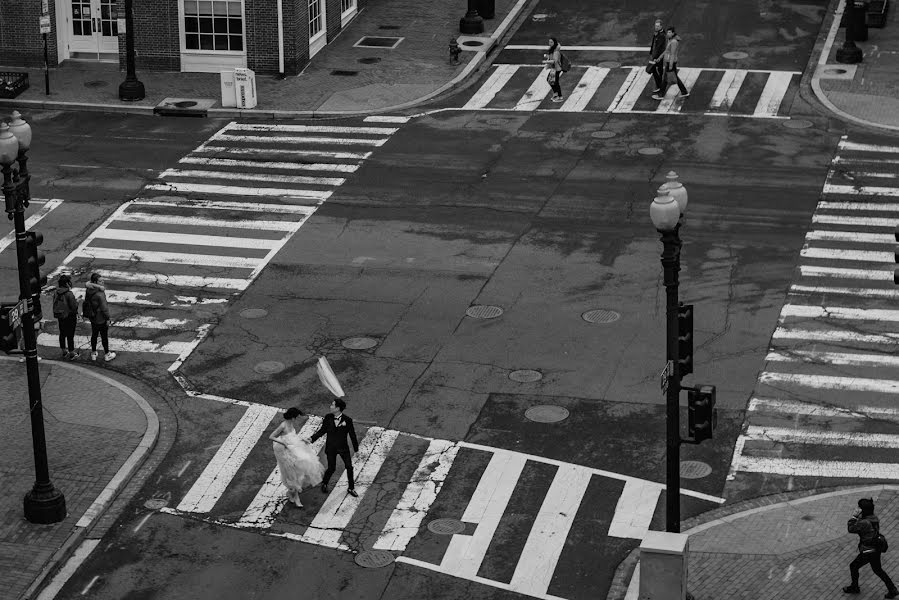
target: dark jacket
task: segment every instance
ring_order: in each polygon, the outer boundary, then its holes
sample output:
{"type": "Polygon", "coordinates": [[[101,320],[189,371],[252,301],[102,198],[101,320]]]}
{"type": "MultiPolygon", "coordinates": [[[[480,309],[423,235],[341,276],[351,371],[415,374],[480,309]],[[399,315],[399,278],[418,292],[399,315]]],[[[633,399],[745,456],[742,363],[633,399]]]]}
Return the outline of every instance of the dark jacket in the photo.
{"type": "Polygon", "coordinates": [[[658,60],[664,52],[666,47],[667,41],[665,30],[664,29],[653,34],[650,49],[650,60],[658,60]]]}
{"type": "Polygon", "coordinates": [[[85,284],[86,290],[84,302],[89,303],[93,308],[93,312],[90,321],[92,325],[101,325],[107,323],[110,319],[109,309],[105,292],[105,287],[99,284],[89,282],[85,284]]]}
{"type": "Polygon", "coordinates": [[[56,287],[53,305],[54,317],[61,320],[70,318],[73,315],[77,315],[78,304],[74,294],[69,287],[56,287]],[[58,308],[62,310],[62,314],[56,315],[58,308]]]}
{"type": "Polygon", "coordinates": [[[342,415],[342,423],[339,427],[335,425],[335,418],[333,414],[329,413],[323,419],[321,427],[316,433],[310,437],[313,442],[324,435],[327,435],[325,445],[325,452],[335,454],[340,452],[349,450],[347,436],[351,440],[354,451],[358,453],[358,443],[352,419],[345,414],[342,415]]]}
{"type": "Polygon", "coordinates": [[[847,529],[849,533],[854,533],[859,535],[859,541],[858,548],[860,553],[868,553],[876,550],[874,543],[879,531],[879,520],[877,516],[872,514],[861,518],[850,518],[847,525],[847,529]]]}

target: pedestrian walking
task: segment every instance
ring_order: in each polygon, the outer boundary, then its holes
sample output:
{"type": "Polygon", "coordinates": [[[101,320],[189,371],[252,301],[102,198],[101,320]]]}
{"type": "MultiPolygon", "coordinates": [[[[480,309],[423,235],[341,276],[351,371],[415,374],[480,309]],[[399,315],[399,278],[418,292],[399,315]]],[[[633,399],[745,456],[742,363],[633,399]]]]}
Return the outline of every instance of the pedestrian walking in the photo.
{"type": "Polygon", "coordinates": [[[667,39],[663,57],[665,76],[662,88],[660,92],[652,96],[653,99],[660,100],[664,98],[667,91],[667,87],[672,83],[676,83],[679,89],[681,97],[687,98],[690,94],[679,77],[677,68],[678,54],[681,38],[677,34],[673,25],[666,28],[666,35],[667,39]]]}
{"type": "Polygon", "coordinates": [[[359,496],[354,489],[352,458],[349,447],[348,440],[352,443],[353,451],[358,453],[358,443],[352,419],[343,413],[346,407],[345,401],[339,397],[330,404],[330,413],[325,416],[319,430],[310,437],[312,442],[326,434],[325,451],[327,462],[327,469],[324,473],[321,485],[322,493],[329,493],[328,483],[336,468],[336,456],[340,456],[344,464],[347,476],[348,484],[347,494],[355,497],[359,496]]]}
{"type": "Polygon", "coordinates": [[[651,41],[648,63],[646,69],[647,73],[651,74],[655,84],[655,88],[652,93],[657,94],[661,93],[664,88],[664,72],[663,55],[665,51],[667,43],[667,36],[660,19],[656,19],[654,26],[654,30],[651,41]]]}
{"type": "Polygon", "coordinates": [[[53,315],[57,319],[59,331],[59,344],[63,359],[74,360],[79,354],[75,351],[74,338],[77,326],[78,308],[78,302],[72,291],[72,281],[70,275],[63,273],[58,277],[58,285],[55,292],[53,304],[53,315]]]}
{"type": "Polygon", "coordinates": [[[297,408],[291,407],[284,412],[284,420],[273,432],[268,438],[273,441],[273,448],[282,482],[288,491],[288,500],[294,503],[299,509],[303,507],[299,494],[304,487],[313,487],[319,485],[323,479],[323,473],[325,469],[310,443],[300,437],[297,427],[297,419],[305,414],[297,408]]]}
{"type": "Polygon", "coordinates": [[[899,592],[891,579],[883,569],[881,563],[881,555],[884,548],[881,543],[879,518],[874,514],[874,503],[872,498],[863,498],[858,500],[858,506],[853,515],[848,521],[847,528],[849,533],[859,534],[858,555],[850,564],[851,584],[843,588],[843,592],[850,594],[860,594],[859,579],[859,569],[869,563],[872,570],[884,583],[888,587],[884,598],[895,598],[899,596],[899,592]]]}
{"type": "Polygon", "coordinates": [[[547,68],[547,80],[553,92],[551,99],[554,102],[562,102],[564,99],[561,88],[560,79],[561,75],[570,69],[570,63],[561,50],[561,46],[558,40],[554,37],[550,37],[548,50],[544,55],[544,63],[547,68]]]}
{"type": "Polygon", "coordinates": [[[93,273],[90,278],[90,282],[86,283],[86,293],[83,303],[82,314],[84,318],[90,321],[91,327],[91,360],[96,361],[98,357],[97,346],[98,336],[102,341],[104,352],[104,361],[109,362],[116,358],[116,353],[109,350],[108,331],[110,316],[105,289],[99,273],[93,273]]]}

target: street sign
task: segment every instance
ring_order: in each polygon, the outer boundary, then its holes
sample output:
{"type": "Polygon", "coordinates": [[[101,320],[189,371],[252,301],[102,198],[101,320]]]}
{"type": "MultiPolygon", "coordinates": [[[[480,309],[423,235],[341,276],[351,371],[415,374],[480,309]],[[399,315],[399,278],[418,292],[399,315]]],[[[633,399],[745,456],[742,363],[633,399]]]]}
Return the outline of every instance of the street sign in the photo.
{"type": "Polygon", "coordinates": [[[126,25],[126,19],[124,18],[118,18],[117,21],[117,31],[119,35],[126,33],[127,30],[126,25]]]}
{"type": "Polygon", "coordinates": [[[666,394],[668,389],[669,378],[673,375],[674,370],[674,366],[673,361],[669,360],[664,367],[660,373],[660,387],[662,394],[666,394]]]}
{"type": "Polygon", "coordinates": [[[41,10],[42,14],[47,15],[49,12],[49,0],[42,0],[41,5],[41,10]]]}
{"type": "Polygon", "coordinates": [[[21,317],[28,309],[28,300],[21,300],[12,308],[11,308],[7,316],[11,327],[15,328],[21,326],[21,317]]]}
{"type": "Polygon", "coordinates": [[[49,15],[40,15],[40,33],[42,34],[51,33],[51,21],[49,15]]]}

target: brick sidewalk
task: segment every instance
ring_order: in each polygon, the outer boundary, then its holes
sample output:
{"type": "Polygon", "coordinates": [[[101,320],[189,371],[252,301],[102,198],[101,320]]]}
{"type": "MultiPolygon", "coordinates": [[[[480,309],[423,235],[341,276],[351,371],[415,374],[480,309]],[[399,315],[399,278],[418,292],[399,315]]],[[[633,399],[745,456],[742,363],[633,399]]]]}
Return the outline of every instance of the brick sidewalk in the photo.
{"type": "MultiPolygon", "coordinates": [[[[86,369],[49,360],[40,361],[40,370],[49,466],[52,482],[65,495],[68,515],[62,522],[50,525],[36,525],[25,521],[22,504],[24,495],[34,484],[34,466],[25,365],[14,359],[0,359],[0,412],[5,416],[0,425],[0,487],[4,492],[0,499],[0,587],[7,598],[20,598],[52,562],[61,558],[58,553],[69,540],[92,525],[78,522],[98,499],[114,478],[129,458],[135,469],[142,455],[150,450],[148,427],[154,439],[159,424],[144,400],[142,407],[130,393],[86,369]]],[[[101,507],[97,504],[89,514],[96,517],[95,511],[101,507]]],[[[113,485],[121,486],[126,477],[113,485]]]]}

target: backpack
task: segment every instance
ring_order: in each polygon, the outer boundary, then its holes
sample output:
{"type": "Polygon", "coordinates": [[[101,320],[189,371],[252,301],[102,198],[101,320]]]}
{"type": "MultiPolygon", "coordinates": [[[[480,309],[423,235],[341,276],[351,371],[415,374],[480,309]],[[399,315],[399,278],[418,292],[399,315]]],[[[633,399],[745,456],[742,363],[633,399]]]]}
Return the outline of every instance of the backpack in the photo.
{"type": "Polygon", "coordinates": [[[65,294],[56,294],[54,299],[53,306],[53,317],[59,319],[64,318],[68,315],[69,311],[67,302],[65,298],[65,294]]]}
{"type": "Polygon", "coordinates": [[[571,69],[571,64],[568,58],[564,54],[560,52],[560,64],[562,72],[567,72],[571,69]]]}
{"type": "Polygon", "coordinates": [[[93,300],[93,295],[89,296],[86,295],[82,303],[82,317],[87,320],[91,320],[93,318],[95,311],[92,300],[93,300]]]}

